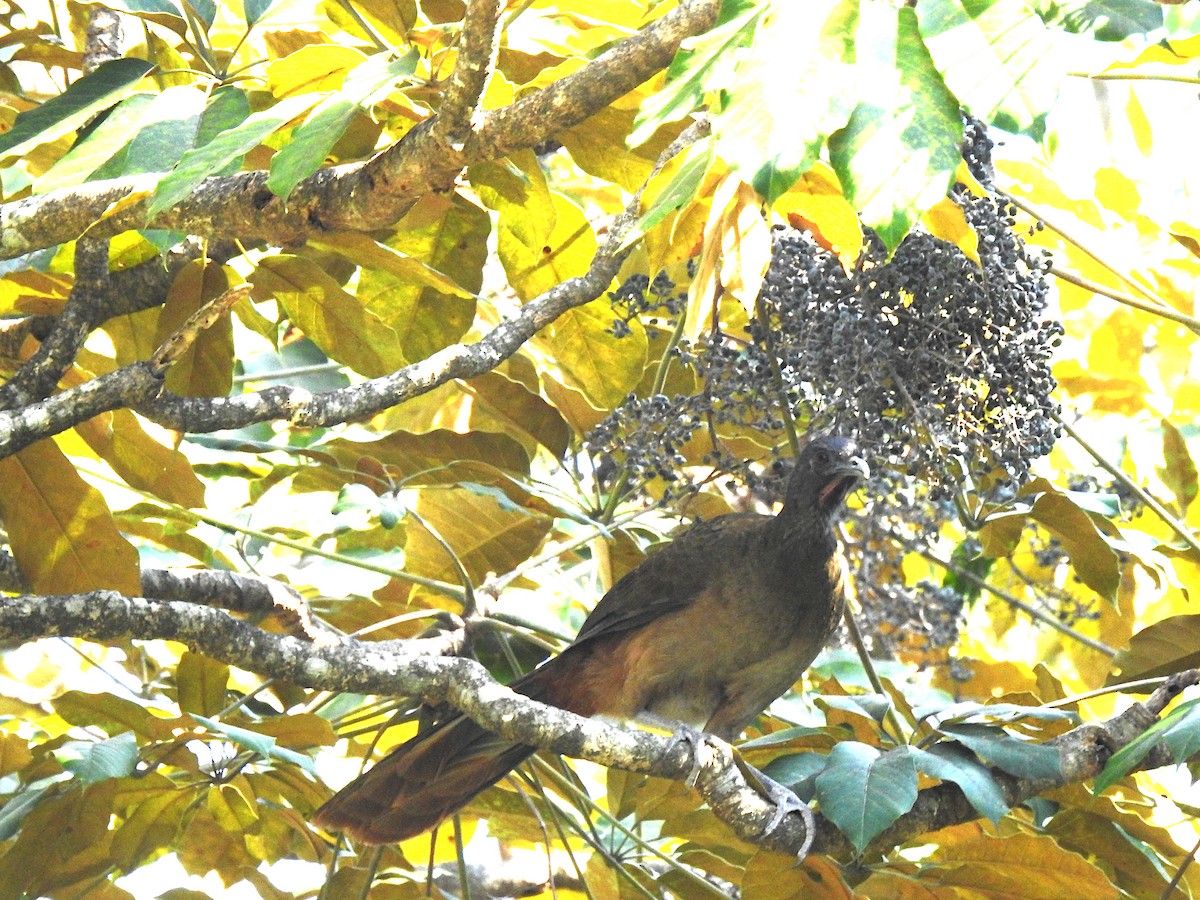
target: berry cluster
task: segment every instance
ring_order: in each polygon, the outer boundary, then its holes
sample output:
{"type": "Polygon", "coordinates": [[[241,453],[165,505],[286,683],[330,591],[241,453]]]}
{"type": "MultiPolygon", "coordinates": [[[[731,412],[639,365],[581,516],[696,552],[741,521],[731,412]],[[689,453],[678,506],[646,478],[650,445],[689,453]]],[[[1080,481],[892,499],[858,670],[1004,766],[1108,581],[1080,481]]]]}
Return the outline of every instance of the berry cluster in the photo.
{"type": "MultiPolygon", "coordinates": [[[[968,483],[1003,492],[1026,479],[1031,461],[1049,451],[1059,433],[1049,359],[1063,332],[1058,322],[1045,320],[1047,260],[1028,251],[1014,230],[1014,208],[992,194],[978,198],[959,184],[952,193],[978,238],[978,266],[957,247],[916,228],[889,259],[883,243],[871,233],[854,272],[847,273],[838,259],[804,232],[780,228],[775,236],[774,252],[746,338],[714,333],[704,345],[676,347],[677,361],[694,369],[702,389],[688,396],[632,398],[589,437],[593,450],[624,457],[635,484],[658,476],[679,491],[685,446],[703,425],[715,437],[733,427],[762,433],[768,446],[780,431],[783,411],[808,425],[854,435],[895,484],[904,476],[916,477],[936,495],[968,483]]],[[[682,299],[668,280],[636,276],[611,296],[620,317],[613,325],[618,334],[632,317],[649,313],[680,315],[682,299]]],[[[968,120],[963,155],[977,181],[991,188],[990,142],[981,123],[968,120]]],[[[726,471],[746,469],[714,439],[704,461],[726,471]]]]}

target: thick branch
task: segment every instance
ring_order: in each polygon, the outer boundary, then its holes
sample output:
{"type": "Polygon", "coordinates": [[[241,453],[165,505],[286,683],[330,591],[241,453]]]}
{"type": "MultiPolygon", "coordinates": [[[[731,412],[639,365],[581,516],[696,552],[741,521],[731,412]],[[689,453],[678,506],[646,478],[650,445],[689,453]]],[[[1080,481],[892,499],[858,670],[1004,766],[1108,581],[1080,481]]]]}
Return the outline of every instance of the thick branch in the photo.
{"type": "Polygon", "coordinates": [[[313,233],[338,229],[372,230],[394,224],[420,195],[450,187],[466,164],[498,158],[513,150],[533,146],[595,114],[669,64],[683,39],[707,30],[716,20],[721,0],[685,0],[677,8],[564,79],[485,117],[458,154],[431,135],[434,119],[421,124],[398,143],[368,163],[325,168],[300,184],[285,204],[265,187],[267,172],[257,171],[209,178],[188,198],[147,223],[144,198],[103,216],[137,191],[153,189],[155,177],[141,176],[96,182],[77,188],[64,189],[0,205],[0,258],[10,258],[71,240],[90,227],[90,236],[102,237],[149,226],[215,237],[234,235],[265,240],[277,245],[294,245],[313,233]]]}
{"type": "MultiPolygon", "coordinates": [[[[70,636],[102,641],[125,639],[170,639],[247,670],[312,688],[373,694],[419,696],[429,703],[448,702],[486,728],[510,739],[628,771],[681,780],[691,772],[690,751],[680,743],[645,732],[616,728],[525,698],[496,683],[482,666],[470,660],[420,654],[444,650],[439,639],[376,642],[326,640],[316,643],[269,633],[220,611],[178,602],[160,602],[103,591],[85,595],[19,597],[0,601],[0,641],[25,641],[48,636],[70,636]]],[[[1200,672],[1192,670],[1174,677],[1147,700],[1102,723],[1086,724],[1053,740],[1063,757],[1063,777],[1054,780],[1020,778],[992,770],[1013,805],[1050,789],[1096,777],[1112,754],[1148,729],[1168,702],[1186,687],[1200,682],[1200,672]]],[[[703,748],[697,788],[716,814],[745,839],[786,852],[796,852],[804,841],[803,827],[797,816],[790,816],[766,839],[761,834],[773,816],[773,806],[746,784],[726,744],[703,748]]],[[[869,858],[934,830],[979,818],[956,785],[943,784],[921,791],[915,807],[872,843],[865,855],[869,858]]],[[[847,860],[855,855],[844,836],[820,816],[814,851],[847,860]]],[[[1170,763],[1170,754],[1159,746],[1138,767],[1146,769],[1170,763]]]]}
{"type": "MultiPolygon", "coordinates": [[[[315,394],[304,389],[282,386],[226,398],[186,398],[162,392],[159,376],[149,363],[137,363],[14,412],[0,412],[0,459],[40,439],[57,434],[99,413],[127,405],[166,427],[189,432],[208,432],[274,420],[304,427],[327,426],[371,415],[422,394],[450,380],[475,377],[492,370],[536,334],[567,311],[596,299],[608,288],[629,250],[620,246],[636,218],[640,193],[614,222],[586,273],[558,284],[530,302],[475,343],[451,345],[392,374],[341,389],[315,394]]],[[[707,131],[707,123],[696,122],[662,152],[655,170],[707,131]]]]}

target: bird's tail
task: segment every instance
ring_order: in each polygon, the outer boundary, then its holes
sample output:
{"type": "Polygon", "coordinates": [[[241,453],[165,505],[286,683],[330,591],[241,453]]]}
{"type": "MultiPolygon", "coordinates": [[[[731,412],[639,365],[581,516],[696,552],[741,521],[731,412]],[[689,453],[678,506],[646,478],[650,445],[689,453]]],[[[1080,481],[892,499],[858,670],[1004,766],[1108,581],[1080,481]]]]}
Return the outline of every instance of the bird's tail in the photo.
{"type": "MultiPolygon", "coordinates": [[[[510,741],[494,735],[460,714],[406,742],[327,801],[314,815],[314,825],[342,831],[359,842],[378,844],[407,840],[437,825],[536,751],[535,747],[510,741]]],[[[577,692],[559,689],[572,683],[560,669],[570,668],[571,659],[560,656],[544,667],[508,685],[514,690],[538,700],[586,715],[594,713],[576,698],[577,692]]]]}

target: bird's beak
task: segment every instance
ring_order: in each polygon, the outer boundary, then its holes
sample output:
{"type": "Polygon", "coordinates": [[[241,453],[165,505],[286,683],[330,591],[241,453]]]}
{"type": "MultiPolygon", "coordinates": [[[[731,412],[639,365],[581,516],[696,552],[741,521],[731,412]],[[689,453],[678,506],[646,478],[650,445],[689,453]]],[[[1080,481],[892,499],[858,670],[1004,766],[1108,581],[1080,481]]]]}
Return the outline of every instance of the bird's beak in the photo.
{"type": "Polygon", "coordinates": [[[859,456],[854,456],[839,465],[836,471],[836,474],[863,480],[870,479],[870,468],[864,459],[859,456]]]}
{"type": "Polygon", "coordinates": [[[860,481],[864,481],[870,477],[870,470],[865,460],[858,456],[853,456],[837,465],[832,472],[832,476],[823,490],[819,494],[819,502],[823,508],[827,507],[831,497],[837,496],[838,502],[856,488],[860,481]]]}

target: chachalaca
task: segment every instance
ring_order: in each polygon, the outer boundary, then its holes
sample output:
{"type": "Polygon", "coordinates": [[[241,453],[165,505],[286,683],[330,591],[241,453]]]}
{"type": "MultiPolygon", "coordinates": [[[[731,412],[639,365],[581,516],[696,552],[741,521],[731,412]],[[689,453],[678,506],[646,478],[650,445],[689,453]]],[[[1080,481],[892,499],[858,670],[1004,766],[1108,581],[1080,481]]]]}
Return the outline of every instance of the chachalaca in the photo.
{"type": "MultiPolygon", "coordinates": [[[[588,616],[574,642],[559,655],[509,685],[514,691],[583,716],[601,715],[680,727],[684,739],[695,742],[697,728],[731,742],[757,715],[795,683],[823,647],[838,623],[844,608],[843,565],[833,521],[847,495],[870,473],[852,440],[825,435],[809,441],[796,462],[780,513],[772,517],[749,512],[723,515],[690,528],[617,582],[588,616]]],[[[435,826],[536,751],[534,747],[502,739],[459,714],[414,737],[341,790],[317,811],[314,822],[369,844],[405,840],[435,826]]],[[[780,806],[773,828],[786,810],[802,808],[809,823],[812,815],[789,791],[762,776],[764,789],[780,806]]]]}

